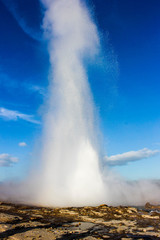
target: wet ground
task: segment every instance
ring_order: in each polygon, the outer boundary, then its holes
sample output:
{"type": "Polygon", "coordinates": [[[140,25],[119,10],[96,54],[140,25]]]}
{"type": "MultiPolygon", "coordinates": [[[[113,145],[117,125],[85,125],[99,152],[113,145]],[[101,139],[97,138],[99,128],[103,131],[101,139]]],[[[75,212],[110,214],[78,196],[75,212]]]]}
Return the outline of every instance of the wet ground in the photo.
{"type": "Polygon", "coordinates": [[[25,239],[32,240],[42,239],[45,240],[55,239],[59,240],[86,239],[115,239],[119,240],[134,239],[144,240],[160,239],[160,206],[155,206],[148,204],[142,208],[130,207],[114,207],[103,205],[96,207],[48,208],[47,208],[0,202],[0,239],[21,240],[25,239]]]}

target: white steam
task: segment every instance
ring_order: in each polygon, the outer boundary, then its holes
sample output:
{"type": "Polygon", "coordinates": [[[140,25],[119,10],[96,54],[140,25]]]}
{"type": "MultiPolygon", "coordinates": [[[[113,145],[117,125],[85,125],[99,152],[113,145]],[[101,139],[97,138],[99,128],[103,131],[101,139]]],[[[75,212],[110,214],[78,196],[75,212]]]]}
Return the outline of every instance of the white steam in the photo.
{"type": "Polygon", "coordinates": [[[84,57],[92,56],[98,51],[99,41],[96,27],[93,23],[86,9],[79,0],[60,0],[48,1],[42,0],[43,3],[46,8],[44,23],[44,30],[49,38],[49,48],[50,60],[52,68],[50,92],[49,110],[45,117],[45,124],[42,155],[42,170],[41,175],[42,179],[40,192],[41,198],[38,194],[38,198],[42,204],[71,205],[98,204],[104,199],[104,187],[101,175],[99,163],[99,157],[97,143],[94,125],[94,110],[87,78],[84,66],[84,57]]]}

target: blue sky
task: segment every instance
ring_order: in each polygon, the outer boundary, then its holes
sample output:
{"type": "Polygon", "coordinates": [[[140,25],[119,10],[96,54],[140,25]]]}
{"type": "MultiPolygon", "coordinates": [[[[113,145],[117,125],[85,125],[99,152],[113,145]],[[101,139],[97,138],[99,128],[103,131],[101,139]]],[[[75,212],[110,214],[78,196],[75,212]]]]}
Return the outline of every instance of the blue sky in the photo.
{"type": "MultiPolygon", "coordinates": [[[[160,0],[141,0],[137,1],[133,0],[88,0],[87,3],[89,5],[100,33],[102,45],[103,59],[97,60],[97,66],[89,66],[87,70],[90,84],[97,109],[99,113],[100,124],[103,135],[104,150],[108,156],[120,154],[127,154],[122,156],[127,161],[111,167],[118,172],[127,179],[159,178],[160,158],[158,151],[160,147],[160,97],[159,93],[160,83],[160,30],[159,26],[160,20],[160,0]],[[128,160],[128,152],[133,157],[128,160]],[[139,156],[135,159],[133,155],[139,156]],[[150,152],[148,150],[140,151],[147,148],[150,152]]],[[[43,10],[38,0],[0,0],[0,28],[1,32],[0,45],[0,142],[0,181],[11,177],[18,178],[22,178],[26,175],[32,160],[33,151],[35,143],[41,132],[41,120],[43,109],[42,104],[47,98],[47,93],[49,66],[49,59],[46,42],[43,38],[42,27],[43,10]],[[2,165],[1,159],[7,163],[2,165]]]]}

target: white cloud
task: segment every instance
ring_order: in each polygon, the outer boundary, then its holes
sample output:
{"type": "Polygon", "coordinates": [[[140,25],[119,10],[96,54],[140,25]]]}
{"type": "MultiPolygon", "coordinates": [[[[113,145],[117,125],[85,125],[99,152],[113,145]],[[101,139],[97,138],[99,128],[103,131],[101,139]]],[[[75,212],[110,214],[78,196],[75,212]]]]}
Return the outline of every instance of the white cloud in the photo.
{"type": "Polygon", "coordinates": [[[160,151],[158,150],[152,150],[146,148],[136,151],[130,151],[125,153],[109,156],[111,157],[106,156],[105,159],[106,163],[111,166],[124,165],[125,165],[130,162],[136,161],[151,157],[159,153],[160,153],[160,151]]]}
{"type": "Polygon", "coordinates": [[[12,15],[17,22],[18,24],[25,33],[29,36],[35,40],[41,41],[42,38],[41,38],[40,34],[28,26],[24,18],[22,17],[20,12],[18,12],[17,7],[15,4],[15,2],[11,1],[2,0],[3,4],[5,5],[8,10],[12,15]]]}
{"type": "Polygon", "coordinates": [[[30,91],[39,93],[40,95],[45,96],[46,96],[46,92],[45,88],[42,87],[37,85],[28,85],[28,88],[26,84],[26,89],[27,87],[30,91]]]}
{"type": "Polygon", "coordinates": [[[18,145],[21,147],[24,147],[28,145],[24,142],[20,142],[18,145]]]}
{"type": "Polygon", "coordinates": [[[11,155],[4,153],[2,154],[0,154],[0,167],[7,167],[12,166],[12,164],[16,163],[20,160],[16,157],[12,157],[11,155]]]}
{"type": "Polygon", "coordinates": [[[12,78],[5,72],[1,69],[1,66],[0,69],[0,85],[2,85],[2,87],[6,89],[11,88],[15,89],[19,88],[23,88],[23,90],[26,90],[32,93],[33,92],[38,93],[40,95],[45,96],[43,97],[47,96],[47,92],[45,88],[41,86],[37,85],[31,84],[28,83],[30,79],[25,79],[25,81],[19,83],[19,82],[12,78]]]}
{"type": "Polygon", "coordinates": [[[35,120],[33,115],[30,115],[24,114],[14,110],[11,110],[4,108],[1,107],[0,110],[0,118],[2,118],[6,120],[12,120],[17,121],[19,119],[23,119],[23,120],[37,124],[40,124],[40,122],[36,120],[35,120]]]}

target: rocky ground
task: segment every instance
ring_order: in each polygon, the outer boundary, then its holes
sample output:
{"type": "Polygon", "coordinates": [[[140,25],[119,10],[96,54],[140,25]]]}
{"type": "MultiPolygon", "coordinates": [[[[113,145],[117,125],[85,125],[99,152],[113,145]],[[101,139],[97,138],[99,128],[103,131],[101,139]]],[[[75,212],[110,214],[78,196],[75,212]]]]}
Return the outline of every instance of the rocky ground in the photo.
{"type": "Polygon", "coordinates": [[[105,205],[103,205],[96,207],[49,208],[28,206],[24,205],[0,202],[0,239],[21,240],[25,239],[30,240],[37,240],[44,239],[42,240],[59,239],[57,240],[88,239],[120,239],[125,240],[130,239],[147,239],[145,240],[154,239],[160,239],[160,206],[153,206],[148,203],[144,208],[126,207],[112,207],[105,205]]]}

